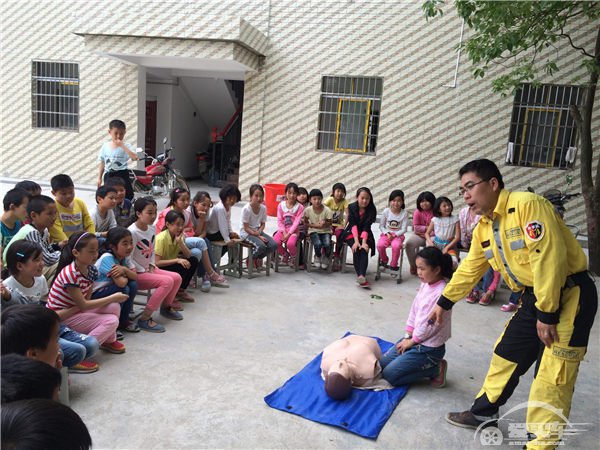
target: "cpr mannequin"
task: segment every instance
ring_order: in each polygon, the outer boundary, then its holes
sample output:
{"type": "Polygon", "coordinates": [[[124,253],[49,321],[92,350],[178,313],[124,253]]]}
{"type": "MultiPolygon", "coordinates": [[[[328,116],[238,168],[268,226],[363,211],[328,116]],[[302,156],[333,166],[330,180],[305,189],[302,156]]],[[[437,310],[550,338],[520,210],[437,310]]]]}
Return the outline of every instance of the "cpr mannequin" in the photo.
{"type": "Polygon", "coordinates": [[[349,397],[353,386],[367,388],[379,388],[383,386],[376,386],[381,378],[381,368],[378,361],[381,357],[381,350],[376,340],[372,338],[358,335],[349,335],[332,343],[323,350],[321,365],[321,373],[324,380],[324,387],[328,396],[336,400],[343,400],[349,397]]]}

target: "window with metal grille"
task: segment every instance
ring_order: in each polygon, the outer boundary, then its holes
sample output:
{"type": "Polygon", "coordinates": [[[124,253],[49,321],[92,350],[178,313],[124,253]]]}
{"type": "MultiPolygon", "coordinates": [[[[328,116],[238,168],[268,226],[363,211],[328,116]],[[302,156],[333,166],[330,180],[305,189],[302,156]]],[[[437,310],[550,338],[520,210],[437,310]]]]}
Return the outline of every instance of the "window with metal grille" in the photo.
{"type": "Polygon", "coordinates": [[[540,85],[524,84],[515,94],[507,150],[506,163],[511,165],[546,168],[555,168],[566,169],[574,163],[576,154],[577,132],[575,122],[569,111],[570,105],[581,105],[583,90],[577,86],[555,85],[540,85]]]}
{"type": "Polygon", "coordinates": [[[78,63],[33,60],[32,65],[32,127],[37,128],[67,130],[78,130],[79,126],[79,67],[78,63]]]}
{"type": "Polygon", "coordinates": [[[317,150],[366,154],[375,154],[379,124],[383,83],[383,79],[376,77],[344,76],[324,76],[322,80],[317,141],[317,150]]]}

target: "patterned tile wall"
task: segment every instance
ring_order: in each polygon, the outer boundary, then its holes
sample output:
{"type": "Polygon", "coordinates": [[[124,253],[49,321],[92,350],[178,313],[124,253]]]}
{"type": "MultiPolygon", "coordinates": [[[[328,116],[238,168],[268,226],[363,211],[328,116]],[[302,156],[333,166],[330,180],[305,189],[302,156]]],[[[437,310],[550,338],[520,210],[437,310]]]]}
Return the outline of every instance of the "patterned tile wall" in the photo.
{"type": "MultiPolygon", "coordinates": [[[[393,0],[352,1],[230,0],[60,1],[5,0],[0,7],[3,30],[3,46],[0,58],[0,78],[3,88],[3,105],[0,115],[2,175],[47,179],[58,172],[69,172],[78,182],[93,183],[97,175],[96,154],[106,136],[107,123],[117,116],[128,124],[128,139],[134,143],[137,134],[138,68],[91,52],[94,43],[103,42],[130,51],[148,38],[115,38],[111,35],[167,38],[171,37],[197,39],[231,32],[241,18],[268,37],[270,42],[256,41],[267,55],[259,72],[246,76],[240,184],[244,192],[251,182],[286,182],[290,180],[328,192],[333,182],[344,181],[350,194],[363,184],[372,187],[379,210],[384,207],[389,190],[399,187],[405,190],[407,204],[412,210],[417,194],[425,189],[450,196],[460,208],[463,202],[456,197],[456,170],[472,157],[488,157],[503,165],[512,100],[490,93],[490,78],[475,82],[470,76],[471,69],[463,54],[455,88],[444,87],[454,80],[456,55],[453,49],[459,40],[460,20],[450,11],[440,19],[425,22],[418,3],[393,0]],[[315,152],[321,76],[325,75],[380,76],[384,81],[381,117],[376,157],[315,152]],[[32,59],[79,61],[81,76],[81,112],[79,133],[31,129],[31,63],[32,59]],[[108,35],[86,40],[72,32],[108,35]]],[[[564,171],[503,167],[507,185],[518,189],[530,185],[539,191],[551,188],[564,188],[564,171]]],[[[555,83],[568,83],[578,72],[579,56],[562,45],[557,49],[566,56],[555,83]]],[[[592,45],[595,34],[592,24],[582,24],[573,36],[582,46],[592,45]]],[[[178,51],[180,45],[170,39],[147,39],[162,52],[178,51]]],[[[569,204],[568,219],[579,222],[583,215],[582,201],[569,204]]],[[[593,139],[597,149],[600,144],[600,121],[595,119],[593,139]]],[[[233,58],[250,58],[247,50],[236,47],[233,58]]],[[[576,165],[573,191],[580,190],[576,165]]],[[[242,22],[242,35],[254,36],[242,22]]],[[[595,118],[600,117],[600,102],[596,102],[595,118]]]]}

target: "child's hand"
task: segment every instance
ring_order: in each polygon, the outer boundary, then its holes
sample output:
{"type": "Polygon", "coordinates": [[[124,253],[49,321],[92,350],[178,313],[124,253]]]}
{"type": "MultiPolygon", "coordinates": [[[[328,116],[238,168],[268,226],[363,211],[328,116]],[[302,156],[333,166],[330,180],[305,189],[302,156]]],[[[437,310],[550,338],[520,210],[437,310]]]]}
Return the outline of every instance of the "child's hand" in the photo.
{"type": "Polygon", "coordinates": [[[11,294],[9,290],[5,287],[1,281],[0,282],[0,293],[2,300],[3,300],[7,301],[11,299],[11,294]]]}
{"type": "Polygon", "coordinates": [[[191,266],[190,262],[187,259],[179,258],[177,260],[178,265],[179,264],[186,269],[189,269],[191,266]]]}
{"type": "Polygon", "coordinates": [[[123,276],[125,276],[124,268],[122,266],[118,265],[115,264],[110,270],[107,275],[111,278],[115,278],[123,276]]]}
{"type": "Polygon", "coordinates": [[[404,339],[398,343],[396,344],[396,348],[398,352],[398,353],[402,354],[409,349],[415,344],[411,337],[407,339],[404,339]]]}
{"type": "Polygon", "coordinates": [[[261,241],[265,243],[268,243],[268,239],[265,237],[261,235],[258,236],[261,241]]]}
{"type": "Polygon", "coordinates": [[[389,240],[393,240],[395,237],[395,235],[391,232],[390,231],[387,235],[387,236],[389,240]]]}
{"type": "Polygon", "coordinates": [[[352,251],[355,252],[360,248],[360,243],[356,242],[352,245],[352,251]]]}
{"type": "Polygon", "coordinates": [[[233,232],[231,232],[230,235],[230,239],[240,239],[240,237],[237,233],[233,232]]]}
{"type": "Polygon", "coordinates": [[[66,239],[64,240],[59,242],[58,244],[61,249],[66,245],[67,245],[68,241],[68,239],[66,239]]]}
{"type": "Polygon", "coordinates": [[[121,303],[125,302],[128,298],[128,295],[124,294],[125,293],[117,292],[119,293],[112,294],[110,297],[112,298],[113,302],[121,303]]]}
{"type": "Polygon", "coordinates": [[[448,246],[446,246],[442,249],[442,253],[444,254],[447,254],[449,250],[448,246]]]}
{"type": "Polygon", "coordinates": [[[434,244],[432,240],[431,239],[427,239],[426,242],[426,246],[430,247],[434,246],[434,244]]]}
{"type": "Polygon", "coordinates": [[[363,242],[361,246],[361,248],[368,252],[369,250],[369,246],[367,242],[363,242]]]}
{"type": "Polygon", "coordinates": [[[153,273],[155,270],[155,266],[152,264],[150,264],[147,270],[148,273],[153,273]]]}

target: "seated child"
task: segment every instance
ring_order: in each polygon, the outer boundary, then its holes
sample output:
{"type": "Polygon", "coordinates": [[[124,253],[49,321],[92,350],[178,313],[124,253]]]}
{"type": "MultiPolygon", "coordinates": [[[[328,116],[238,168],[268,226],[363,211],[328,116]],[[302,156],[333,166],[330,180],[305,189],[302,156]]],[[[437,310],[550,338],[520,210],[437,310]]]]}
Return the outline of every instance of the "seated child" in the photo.
{"type": "Polygon", "coordinates": [[[313,246],[315,254],[314,259],[314,265],[323,269],[328,269],[331,256],[331,230],[333,214],[329,208],[322,203],[323,195],[319,189],[312,189],[310,192],[310,199],[311,205],[304,210],[304,222],[313,246]]]}
{"type": "MultiPolygon", "coordinates": [[[[299,267],[300,271],[305,269],[304,253],[303,246],[303,242],[307,235],[307,231],[303,219],[298,226],[298,234],[300,241],[300,253],[298,259],[299,267]]],[[[309,197],[309,193],[307,189],[301,186],[297,188],[299,193],[298,192],[297,200],[303,207],[305,209],[310,206],[309,197]]]]}
{"type": "MultiPolygon", "coordinates": [[[[46,300],[48,290],[46,278],[41,276],[43,267],[42,258],[42,249],[37,243],[26,240],[19,240],[11,245],[6,253],[7,261],[7,268],[10,276],[1,283],[4,288],[2,295],[2,308],[15,304],[40,304],[46,300]]],[[[70,372],[81,373],[91,373],[98,370],[98,363],[84,360],[94,355],[100,346],[95,338],[78,333],[62,324],[59,331],[59,345],[63,354],[63,366],[68,367],[70,372]]],[[[65,310],[59,311],[59,317],[72,314],[72,310],[65,310]]]]}
{"type": "Polygon", "coordinates": [[[208,282],[217,287],[229,288],[229,285],[225,278],[214,270],[210,257],[209,244],[204,238],[195,235],[195,228],[191,218],[192,214],[188,209],[190,202],[190,193],[186,189],[180,188],[175,188],[170,195],[170,201],[167,206],[158,216],[156,223],[156,233],[158,234],[165,229],[165,217],[171,211],[178,211],[184,216],[183,237],[185,244],[191,251],[191,256],[198,261],[197,268],[198,276],[203,279],[203,283],[208,282]]]}
{"type": "Polygon", "coordinates": [[[64,174],[60,174],[52,177],[51,182],[52,193],[56,199],[57,217],[54,224],[50,229],[50,236],[51,242],[59,243],[62,247],[66,243],[69,237],[74,233],[84,231],[91,233],[95,233],[94,223],[83,200],[75,197],[74,183],[69,176],[64,174]]]}
{"type": "Polygon", "coordinates": [[[56,206],[53,199],[44,195],[32,196],[29,201],[27,209],[29,220],[29,224],[22,227],[7,246],[4,250],[3,259],[6,263],[6,254],[9,247],[15,242],[22,239],[39,244],[42,249],[42,256],[44,264],[43,275],[49,281],[55,276],[56,270],[60,256],[60,250],[56,244],[50,244],[48,228],[53,225],[56,217],[56,206]]]}
{"type": "Polygon", "coordinates": [[[162,316],[172,320],[182,320],[183,316],[171,306],[175,301],[175,297],[181,286],[182,278],[178,273],[167,271],[156,267],[154,247],[155,243],[155,229],[154,224],[157,214],[157,203],[150,197],[143,197],[136,200],[134,210],[137,218],[136,222],[129,227],[133,238],[133,247],[132,260],[138,276],[138,290],[154,289],[153,293],[148,300],[147,304],[138,320],[138,326],[145,331],[160,333],[165,332],[165,327],[155,322],[152,318],[153,312],[159,309],[162,316]]]}
{"type": "Polygon", "coordinates": [[[323,203],[331,210],[333,215],[332,224],[332,232],[336,239],[336,244],[334,254],[334,270],[339,270],[340,266],[340,252],[342,243],[339,238],[346,225],[348,213],[348,207],[349,203],[346,199],[346,189],[344,184],[338,182],[333,185],[331,195],[323,203]]]}
{"type": "Polygon", "coordinates": [[[62,378],[59,370],[41,361],[30,359],[23,355],[12,353],[10,354],[2,355],[0,364],[1,380],[1,404],[27,399],[40,398],[58,400],[62,378]]]}
{"type": "Polygon", "coordinates": [[[113,211],[117,225],[126,228],[136,221],[131,200],[126,198],[126,189],[124,180],[118,177],[111,177],[106,180],[105,187],[111,187],[115,189],[117,194],[116,199],[117,203],[113,211]]]}
{"type": "MultiPolygon", "coordinates": [[[[165,224],[163,230],[156,236],[155,253],[155,262],[156,266],[166,271],[178,273],[181,277],[182,281],[176,295],[182,302],[194,302],[195,300],[186,290],[192,277],[196,272],[198,261],[192,254],[186,245],[185,240],[185,236],[183,232],[184,218],[183,214],[179,211],[171,210],[166,214],[164,222],[165,224]]],[[[181,310],[183,309],[178,301],[174,301],[172,304],[173,309],[181,310]]]]}
{"type": "Polygon", "coordinates": [[[458,264],[458,254],[456,247],[461,237],[459,218],[452,215],[453,207],[452,202],[446,197],[440,197],[436,199],[433,209],[434,216],[425,233],[427,246],[434,246],[440,249],[445,254],[450,254],[455,268],[458,264]]]}
{"type": "Polygon", "coordinates": [[[30,449],[52,449],[75,450],[87,450],[92,448],[92,440],[88,430],[81,418],[71,408],[53,400],[37,398],[11,402],[2,406],[1,415],[1,448],[5,450],[30,449]]]}
{"type": "Polygon", "coordinates": [[[349,335],[330,344],[323,350],[321,362],[321,375],[324,380],[324,387],[328,396],[336,400],[344,400],[349,397],[352,391],[352,385],[366,388],[374,385],[380,376],[381,368],[378,360],[381,356],[381,350],[376,340],[372,338],[358,335],[349,335]]]}
{"type": "Polygon", "coordinates": [[[92,299],[102,298],[121,291],[128,296],[127,300],[120,304],[121,309],[120,313],[118,330],[124,330],[130,332],[139,332],[140,328],[133,322],[129,321],[129,315],[132,310],[135,297],[137,293],[137,273],[130,257],[133,251],[133,240],[131,232],[125,227],[114,227],[109,230],[106,236],[106,246],[108,251],[102,254],[95,265],[98,270],[98,277],[93,286],[92,299]]]}
{"type": "Polygon", "coordinates": [[[267,218],[266,211],[266,207],[263,203],[264,197],[264,191],[262,186],[258,184],[252,184],[249,189],[250,199],[249,203],[245,205],[242,210],[241,217],[242,225],[240,231],[241,238],[253,245],[252,255],[255,267],[258,271],[262,266],[264,257],[275,252],[278,247],[274,239],[264,232],[267,218]]]}
{"type": "Polygon", "coordinates": [[[55,311],[70,310],[69,313],[63,312],[62,320],[64,324],[81,333],[89,334],[98,340],[101,349],[111,353],[120,354],[125,352],[125,346],[117,340],[116,331],[119,322],[120,310],[119,304],[127,300],[128,296],[120,292],[101,298],[91,299],[93,283],[97,278],[98,272],[94,264],[98,257],[98,241],[94,234],[85,231],[72,234],[63,250],[57,271],[57,275],[52,284],[48,297],[47,307],[55,311]]]}
{"type": "Polygon", "coordinates": [[[132,145],[128,144],[123,141],[126,133],[126,126],[123,121],[116,119],[111,121],[110,120],[108,133],[111,139],[103,144],[98,156],[99,166],[99,171],[97,185],[99,187],[109,179],[113,177],[117,177],[124,181],[126,191],[126,199],[132,200],[134,195],[127,164],[129,160],[136,161],[139,159],[135,150],[132,145]]]}
{"type": "Polygon", "coordinates": [[[19,189],[10,189],[5,195],[3,199],[3,204],[4,212],[0,219],[0,234],[1,238],[0,247],[5,249],[11,240],[18,232],[27,218],[27,208],[29,199],[29,195],[25,190],[19,189]]]}
{"type": "Polygon", "coordinates": [[[436,199],[433,193],[425,190],[418,195],[416,203],[416,210],[414,211],[412,220],[413,226],[413,232],[408,238],[405,245],[406,253],[410,268],[410,273],[417,276],[416,261],[416,255],[419,248],[426,245],[425,234],[433,216],[433,209],[436,199]]]}
{"type": "MultiPolygon", "coordinates": [[[[207,237],[207,223],[212,205],[212,201],[209,193],[205,191],[198,191],[194,197],[192,203],[188,208],[190,213],[189,215],[191,224],[194,231],[194,236],[203,239],[207,246],[208,255],[211,262],[211,268],[214,263],[214,258],[212,254],[210,242],[207,237]]],[[[201,288],[201,292],[209,292],[212,285],[208,273],[205,273],[202,281],[201,288]]],[[[218,287],[222,287],[218,281],[214,283],[218,287]]],[[[227,281],[221,276],[225,282],[227,281]]]]}
{"type": "Polygon", "coordinates": [[[377,244],[377,248],[379,253],[379,265],[385,268],[389,267],[393,275],[397,275],[399,271],[399,260],[403,246],[405,235],[407,229],[408,215],[405,210],[404,197],[403,191],[399,190],[393,190],[389,197],[389,207],[384,209],[379,226],[381,234],[377,244]],[[392,247],[391,261],[389,261],[387,254],[387,247],[392,247]]]}
{"type": "Polygon", "coordinates": [[[60,320],[56,313],[39,304],[17,304],[6,308],[2,312],[0,320],[1,348],[1,355],[15,353],[41,361],[53,367],[61,369],[60,349],[58,341],[60,320]]]}
{"type": "Polygon", "coordinates": [[[302,204],[297,201],[299,189],[296,183],[287,183],[285,190],[285,199],[278,205],[277,212],[277,220],[278,230],[273,237],[278,246],[278,252],[282,259],[282,264],[285,265],[289,263],[290,258],[295,258],[297,250],[297,242],[300,238],[299,229],[303,219],[304,208],[302,204]]]}
{"type": "Polygon", "coordinates": [[[96,207],[90,212],[94,225],[96,237],[101,238],[105,238],[109,230],[117,226],[116,219],[114,213],[114,209],[117,203],[117,193],[115,188],[113,187],[100,186],[96,191],[95,200],[96,198],[96,207]]]}
{"type": "Polygon", "coordinates": [[[370,189],[366,187],[362,187],[357,190],[356,201],[349,205],[348,210],[348,219],[346,227],[340,236],[340,240],[346,243],[352,249],[353,255],[353,263],[357,278],[358,285],[363,288],[369,288],[369,283],[366,276],[369,258],[369,250],[372,257],[375,252],[375,242],[371,227],[375,221],[377,216],[377,212],[370,189]]]}
{"type": "MultiPolygon", "coordinates": [[[[236,239],[240,238],[238,234],[233,231],[231,223],[231,207],[241,200],[241,193],[235,185],[229,184],[220,189],[219,195],[221,202],[214,206],[209,218],[207,226],[207,238],[211,241],[223,241],[229,246],[234,245],[236,239]]],[[[223,256],[227,251],[227,247],[223,247],[223,256]]]]}
{"type": "Polygon", "coordinates": [[[443,290],[446,285],[446,280],[452,276],[452,261],[449,255],[442,253],[437,247],[426,247],[417,254],[416,260],[418,275],[421,281],[421,285],[411,307],[407,321],[405,337],[401,339],[384,354],[380,360],[384,379],[395,386],[410,384],[422,378],[430,378],[432,386],[440,388],[445,386],[446,379],[447,363],[443,358],[445,354],[445,343],[451,336],[451,311],[446,311],[441,325],[429,323],[429,316],[443,290]]]}

